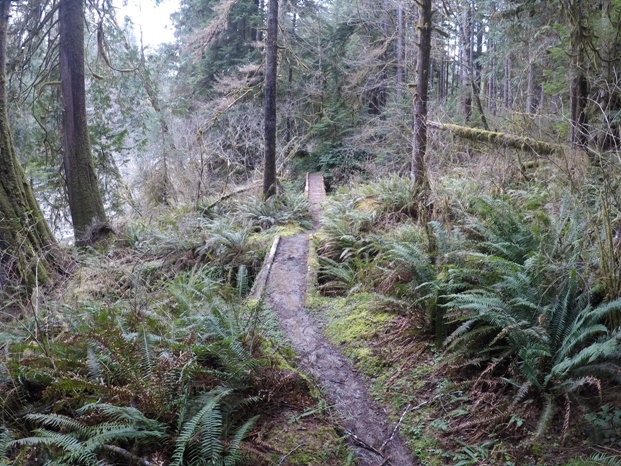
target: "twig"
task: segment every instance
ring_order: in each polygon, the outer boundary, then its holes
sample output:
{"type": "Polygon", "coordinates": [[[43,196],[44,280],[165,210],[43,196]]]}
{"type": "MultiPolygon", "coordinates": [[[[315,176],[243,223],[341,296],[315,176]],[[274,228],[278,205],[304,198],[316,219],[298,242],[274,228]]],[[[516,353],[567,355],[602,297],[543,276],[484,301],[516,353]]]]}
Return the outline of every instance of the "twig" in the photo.
{"type": "Polygon", "coordinates": [[[122,448],[115,445],[110,445],[106,444],[108,445],[103,445],[103,448],[120,456],[129,462],[134,463],[140,466],[151,466],[150,462],[122,448]]]}
{"type": "Polygon", "coordinates": [[[302,447],[306,446],[307,444],[306,442],[302,442],[290,451],[281,457],[280,462],[279,460],[278,466],[280,466],[284,463],[285,459],[295,452],[297,450],[302,447]]]}
{"type": "Polygon", "coordinates": [[[410,409],[411,405],[409,404],[404,411],[401,416],[398,422],[393,429],[390,436],[382,445],[378,451],[383,452],[385,448],[393,439],[395,435],[403,421],[405,416],[410,409]]]}
{"type": "Polygon", "coordinates": [[[345,432],[348,436],[352,437],[355,441],[357,443],[362,447],[376,454],[381,458],[385,458],[383,454],[379,451],[361,439],[351,431],[345,430],[345,432]]]}

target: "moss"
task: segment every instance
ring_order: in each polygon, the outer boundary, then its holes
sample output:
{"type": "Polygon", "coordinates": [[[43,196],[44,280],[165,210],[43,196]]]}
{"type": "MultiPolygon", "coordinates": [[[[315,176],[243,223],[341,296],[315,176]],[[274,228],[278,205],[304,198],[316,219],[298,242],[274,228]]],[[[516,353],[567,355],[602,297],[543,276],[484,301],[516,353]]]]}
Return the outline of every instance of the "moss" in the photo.
{"type": "Polygon", "coordinates": [[[374,339],[384,323],[394,318],[391,314],[375,311],[375,300],[372,294],[361,293],[343,298],[335,299],[319,298],[321,297],[312,298],[311,303],[316,309],[320,309],[321,315],[327,322],[325,333],[329,340],[336,345],[342,345],[345,353],[356,365],[359,370],[368,375],[376,375],[386,363],[368,343],[374,339]]]}
{"type": "Polygon", "coordinates": [[[329,321],[326,331],[327,336],[336,344],[342,345],[371,340],[376,334],[381,324],[393,319],[393,315],[383,312],[374,312],[375,304],[375,298],[370,293],[361,293],[355,295],[335,300],[332,307],[326,314],[329,321]]]}
{"type": "MultiPolygon", "coordinates": [[[[299,421],[282,423],[274,428],[264,440],[268,443],[278,447],[281,453],[273,458],[274,464],[309,466],[341,466],[353,464],[352,454],[348,450],[343,440],[331,426],[322,425],[311,419],[306,419],[299,421]],[[286,456],[285,462],[279,463],[286,456]]],[[[299,416],[293,416],[292,419],[299,419],[299,416]]]]}
{"type": "Polygon", "coordinates": [[[309,392],[312,397],[318,400],[323,398],[317,387],[310,379],[307,375],[299,371],[292,365],[290,361],[294,361],[296,357],[294,350],[288,346],[279,345],[275,345],[273,341],[282,341],[283,337],[279,336],[275,338],[272,335],[272,338],[267,338],[259,337],[258,347],[260,351],[269,361],[270,366],[275,369],[286,371],[292,371],[297,373],[306,383],[309,392]]]}
{"type": "Polygon", "coordinates": [[[294,236],[298,234],[304,233],[305,230],[297,223],[288,223],[288,224],[275,227],[275,231],[282,237],[290,237],[294,236]]]}
{"type": "Polygon", "coordinates": [[[564,153],[564,147],[560,145],[532,139],[533,138],[524,137],[503,133],[493,132],[472,128],[450,124],[444,124],[433,122],[429,122],[429,126],[450,131],[460,137],[474,141],[492,143],[514,148],[523,151],[528,152],[532,151],[540,155],[550,155],[556,153],[564,153]]]}
{"type": "Polygon", "coordinates": [[[366,197],[357,202],[356,209],[364,212],[371,213],[379,210],[380,206],[377,200],[371,197],[366,197]]]}

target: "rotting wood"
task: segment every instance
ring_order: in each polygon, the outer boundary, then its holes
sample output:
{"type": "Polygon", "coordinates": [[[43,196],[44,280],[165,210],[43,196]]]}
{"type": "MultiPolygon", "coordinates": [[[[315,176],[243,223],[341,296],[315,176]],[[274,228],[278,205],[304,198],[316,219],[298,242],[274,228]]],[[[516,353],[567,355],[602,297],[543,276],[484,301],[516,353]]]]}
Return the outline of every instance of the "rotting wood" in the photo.
{"type": "Polygon", "coordinates": [[[527,152],[532,152],[539,155],[551,155],[557,153],[562,153],[566,150],[564,146],[557,144],[553,144],[538,140],[532,138],[473,128],[450,124],[428,121],[428,126],[434,128],[442,130],[447,130],[460,137],[474,141],[505,146],[527,152]]]}
{"type": "Polygon", "coordinates": [[[262,299],[271,268],[281,239],[280,235],[276,235],[270,250],[266,257],[251,291],[250,296],[249,294],[250,299],[262,299]]]}
{"type": "Polygon", "coordinates": [[[232,197],[237,194],[250,190],[258,185],[260,181],[255,181],[249,185],[241,187],[230,192],[226,194],[221,195],[218,199],[214,201],[204,208],[206,211],[211,209],[221,202],[232,197]]]}
{"type": "Polygon", "coordinates": [[[305,178],[305,187],[304,194],[308,199],[309,193],[309,172],[307,172],[305,178]]]}

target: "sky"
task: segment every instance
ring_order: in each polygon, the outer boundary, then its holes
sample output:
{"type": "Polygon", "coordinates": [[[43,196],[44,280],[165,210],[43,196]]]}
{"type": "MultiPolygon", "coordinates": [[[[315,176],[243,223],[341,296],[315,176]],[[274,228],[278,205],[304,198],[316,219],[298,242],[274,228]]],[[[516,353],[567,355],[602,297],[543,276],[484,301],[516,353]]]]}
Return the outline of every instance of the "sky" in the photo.
{"type": "MultiPolygon", "coordinates": [[[[122,23],[125,16],[129,16],[133,21],[136,27],[135,33],[138,38],[140,31],[139,26],[142,27],[144,45],[153,48],[162,43],[174,41],[174,29],[170,18],[170,14],[177,10],[179,5],[179,0],[164,0],[156,7],[156,0],[127,0],[127,6],[120,6],[117,15],[118,20],[122,23]]],[[[123,0],[116,0],[115,3],[121,5],[123,0]]]]}

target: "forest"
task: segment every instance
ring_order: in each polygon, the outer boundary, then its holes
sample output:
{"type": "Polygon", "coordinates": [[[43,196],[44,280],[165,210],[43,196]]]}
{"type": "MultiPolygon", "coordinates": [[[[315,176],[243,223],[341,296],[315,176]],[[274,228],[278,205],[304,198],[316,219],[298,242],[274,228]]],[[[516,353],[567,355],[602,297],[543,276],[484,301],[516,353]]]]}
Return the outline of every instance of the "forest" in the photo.
{"type": "Polygon", "coordinates": [[[181,0],[173,18],[175,41],[154,45],[144,43],[140,28],[111,0],[0,0],[0,465],[257,466],[621,465],[621,74],[621,0],[181,0]],[[302,301],[297,309],[323,348],[343,366],[344,383],[308,367],[324,355],[300,350],[278,299],[291,291],[302,301]],[[381,414],[357,432],[339,403],[360,399],[381,414]],[[351,382],[365,392],[334,397],[331,386],[351,382]],[[364,436],[376,429],[383,441],[375,445],[364,436]],[[408,451],[401,458],[392,447],[400,441],[408,451]],[[287,262],[300,267],[302,279],[289,272],[287,262]]]}

